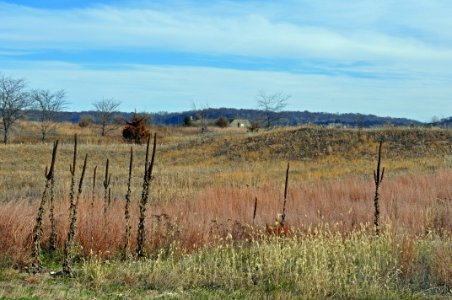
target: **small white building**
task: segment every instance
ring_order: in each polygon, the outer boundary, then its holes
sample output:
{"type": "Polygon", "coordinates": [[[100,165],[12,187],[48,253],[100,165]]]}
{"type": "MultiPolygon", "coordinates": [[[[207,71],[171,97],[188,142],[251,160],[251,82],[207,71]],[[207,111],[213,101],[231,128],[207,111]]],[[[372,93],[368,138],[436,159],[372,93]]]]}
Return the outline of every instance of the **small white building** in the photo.
{"type": "Polygon", "coordinates": [[[245,119],[233,119],[229,125],[229,127],[242,128],[247,128],[251,126],[251,124],[249,120],[245,119]]]}

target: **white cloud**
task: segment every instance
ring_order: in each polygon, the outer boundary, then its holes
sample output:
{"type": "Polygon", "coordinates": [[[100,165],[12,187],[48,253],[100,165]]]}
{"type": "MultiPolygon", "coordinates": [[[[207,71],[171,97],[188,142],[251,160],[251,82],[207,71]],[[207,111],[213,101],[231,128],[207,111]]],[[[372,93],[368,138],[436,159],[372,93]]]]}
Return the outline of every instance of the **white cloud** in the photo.
{"type": "MultiPolygon", "coordinates": [[[[322,59],[357,60],[368,59],[380,61],[389,60],[422,60],[435,61],[447,59],[452,60],[451,49],[425,43],[422,39],[393,35],[376,27],[374,23],[364,22],[365,26],[357,26],[353,29],[340,23],[346,21],[332,15],[330,6],[351,16],[350,22],[354,23],[368,16],[370,12],[363,13],[366,9],[380,7],[367,1],[359,6],[354,0],[348,6],[335,4],[336,1],[328,1],[323,11],[318,5],[310,9],[317,13],[316,19],[306,16],[306,20],[291,18],[283,19],[277,14],[269,13],[270,8],[258,9],[251,9],[249,4],[243,4],[243,11],[239,14],[236,3],[232,14],[215,14],[219,9],[214,5],[208,9],[199,9],[171,10],[152,7],[136,8],[104,6],[69,10],[51,10],[35,9],[12,5],[0,4],[0,43],[16,49],[98,49],[117,48],[126,50],[131,48],[152,49],[164,49],[197,53],[222,54],[262,57],[289,57],[302,60],[312,58],[322,59]],[[353,13],[351,7],[357,7],[359,12],[353,13]]],[[[295,14],[289,9],[298,7],[302,12],[304,7],[313,7],[305,2],[279,7],[281,11],[284,7],[289,16],[295,14]]],[[[374,14],[376,19],[381,19],[378,8],[374,14]]],[[[431,29],[429,22],[421,20],[428,25],[423,30],[431,29]]],[[[223,4],[223,9],[230,9],[231,5],[223,4]]],[[[390,25],[382,24],[382,28],[390,25]]]]}
{"type": "Polygon", "coordinates": [[[90,109],[93,101],[103,97],[114,97],[126,104],[122,109],[173,110],[190,109],[192,101],[218,106],[255,107],[255,95],[259,89],[280,90],[292,95],[291,109],[320,111],[359,112],[408,117],[427,120],[434,115],[452,115],[452,17],[452,2],[444,0],[351,0],[347,1],[325,0],[288,1],[213,1],[208,4],[174,1],[157,4],[153,1],[137,1],[116,7],[107,5],[65,10],[47,10],[0,3],[0,55],[1,71],[25,77],[35,86],[54,89],[66,88],[73,106],[79,109],[90,109]],[[12,53],[53,50],[70,52],[113,49],[130,56],[131,51],[156,50],[214,56],[220,61],[223,55],[235,55],[256,60],[289,59],[298,64],[294,68],[297,73],[240,70],[198,67],[164,66],[130,66],[105,70],[92,70],[82,61],[65,62],[53,61],[18,61],[18,57],[11,58],[12,53]],[[315,76],[301,66],[313,64],[320,74],[315,76]]]}

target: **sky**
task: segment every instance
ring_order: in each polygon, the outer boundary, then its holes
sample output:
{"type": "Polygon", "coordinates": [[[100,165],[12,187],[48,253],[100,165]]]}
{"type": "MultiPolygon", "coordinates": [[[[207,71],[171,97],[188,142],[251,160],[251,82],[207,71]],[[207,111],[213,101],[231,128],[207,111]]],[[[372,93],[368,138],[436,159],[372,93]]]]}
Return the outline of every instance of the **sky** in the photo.
{"type": "Polygon", "coordinates": [[[257,97],[260,92],[271,94],[280,92],[290,96],[286,110],[342,113],[354,112],[429,121],[434,117],[452,117],[452,0],[360,0],[216,1],[186,0],[150,1],[142,0],[114,1],[32,0],[0,1],[0,73],[17,78],[25,78],[30,88],[67,91],[68,110],[93,110],[93,102],[108,98],[121,102],[120,111],[171,112],[210,107],[257,108],[257,97]]]}

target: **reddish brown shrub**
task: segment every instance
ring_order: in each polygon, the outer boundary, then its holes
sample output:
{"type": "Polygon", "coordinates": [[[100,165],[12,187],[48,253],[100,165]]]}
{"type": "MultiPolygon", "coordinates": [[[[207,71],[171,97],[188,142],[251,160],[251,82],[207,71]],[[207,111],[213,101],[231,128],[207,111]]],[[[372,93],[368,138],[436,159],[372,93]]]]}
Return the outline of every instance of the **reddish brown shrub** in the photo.
{"type": "Polygon", "coordinates": [[[147,137],[149,134],[149,130],[146,125],[147,121],[146,116],[140,116],[140,117],[135,113],[134,113],[130,122],[126,121],[126,125],[122,133],[124,139],[130,142],[133,142],[137,144],[141,144],[142,142],[146,141],[147,137]]]}

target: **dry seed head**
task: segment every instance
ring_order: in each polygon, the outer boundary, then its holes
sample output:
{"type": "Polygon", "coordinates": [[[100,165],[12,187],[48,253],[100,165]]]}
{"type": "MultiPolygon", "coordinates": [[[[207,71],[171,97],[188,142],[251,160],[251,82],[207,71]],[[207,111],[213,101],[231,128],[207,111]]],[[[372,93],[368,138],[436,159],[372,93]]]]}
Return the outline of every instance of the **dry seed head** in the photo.
{"type": "Polygon", "coordinates": [[[106,161],[105,178],[103,183],[104,187],[104,188],[108,188],[108,187],[110,183],[111,175],[109,175],[109,161],[108,157],[106,161]]]}
{"type": "Polygon", "coordinates": [[[78,188],[78,194],[80,194],[82,193],[82,189],[84,177],[86,170],[88,154],[86,154],[85,157],[81,175],[78,188]]]}
{"type": "Polygon", "coordinates": [[[75,134],[74,137],[74,144],[73,161],[71,166],[70,164],[70,171],[73,176],[75,175],[75,170],[77,154],[77,134],[75,134]]]}
{"type": "Polygon", "coordinates": [[[94,168],[93,175],[93,190],[95,189],[96,185],[96,178],[97,168],[97,164],[94,168]]]}

